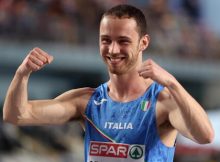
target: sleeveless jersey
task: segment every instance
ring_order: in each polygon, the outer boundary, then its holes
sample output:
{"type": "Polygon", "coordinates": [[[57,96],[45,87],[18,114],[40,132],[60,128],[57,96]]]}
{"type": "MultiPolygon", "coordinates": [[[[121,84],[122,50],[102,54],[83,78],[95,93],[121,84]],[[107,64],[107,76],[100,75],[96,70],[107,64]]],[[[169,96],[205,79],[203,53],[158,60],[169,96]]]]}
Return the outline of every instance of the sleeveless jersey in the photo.
{"type": "Polygon", "coordinates": [[[100,85],[94,92],[89,101],[84,115],[86,128],[85,135],[85,162],[173,162],[175,147],[168,147],[163,144],[157,132],[156,119],[156,103],[158,94],[164,88],[155,81],[147,90],[144,94],[135,100],[128,102],[117,102],[113,100],[108,96],[107,83],[100,85]]]}

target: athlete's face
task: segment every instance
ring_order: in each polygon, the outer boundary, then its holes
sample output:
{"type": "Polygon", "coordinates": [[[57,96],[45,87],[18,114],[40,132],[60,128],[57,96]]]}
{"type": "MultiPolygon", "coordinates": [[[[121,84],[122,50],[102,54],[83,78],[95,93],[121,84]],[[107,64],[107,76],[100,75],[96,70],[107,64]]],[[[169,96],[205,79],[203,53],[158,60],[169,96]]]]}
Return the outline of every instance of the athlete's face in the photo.
{"type": "Polygon", "coordinates": [[[100,34],[99,38],[100,48],[100,53],[110,72],[111,73],[120,75],[125,73],[134,68],[137,64],[138,57],[143,57],[141,56],[140,55],[140,37],[138,33],[136,21],[134,19],[130,18],[122,18],[120,19],[115,17],[109,16],[105,16],[102,20],[100,26],[100,34]]]}

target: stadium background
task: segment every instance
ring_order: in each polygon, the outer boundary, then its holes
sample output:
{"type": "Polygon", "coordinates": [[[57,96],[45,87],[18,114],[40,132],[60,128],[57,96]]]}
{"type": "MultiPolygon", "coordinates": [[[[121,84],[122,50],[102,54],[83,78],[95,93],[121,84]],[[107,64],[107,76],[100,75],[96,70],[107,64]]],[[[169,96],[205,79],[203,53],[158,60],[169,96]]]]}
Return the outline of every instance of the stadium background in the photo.
{"type": "Polygon", "coordinates": [[[173,74],[196,99],[202,104],[209,115],[216,132],[215,138],[213,143],[209,145],[196,145],[182,137],[178,137],[175,158],[175,162],[220,162],[220,156],[220,71],[220,21],[218,20],[220,15],[220,1],[216,0],[138,0],[107,0],[103,1],[99,0],[0,0],[0,113],[0,162],[9,162],[13,161],[20,162],[26,161],[29,162],[46,162],[50,161],[57,162],[83,162],[83,137],[84,133],[78,123],[70,123],[62,126],[20,127],[15,126],[2,122],[2,107],[7,89],[14,74],[16,69],[26,55],[32,48],[37,46],[45,50],[56,58],[54,62],[42,70],[32,75],[30,80],[29,89],[30,99],[39,99],[52,98],[65,91],[74,88],[86,86],[95,87],[101,83],[108,80],[106,69],[99,56],[98,41],[98,35],[99,21],[102,14],[105,10],[116,4],[125,3],[132,4],[142,9],[148,19],[149,33],[151,37],[150,47],[144,54],[144,58],[152,58],[162,66],[173,74]]]}

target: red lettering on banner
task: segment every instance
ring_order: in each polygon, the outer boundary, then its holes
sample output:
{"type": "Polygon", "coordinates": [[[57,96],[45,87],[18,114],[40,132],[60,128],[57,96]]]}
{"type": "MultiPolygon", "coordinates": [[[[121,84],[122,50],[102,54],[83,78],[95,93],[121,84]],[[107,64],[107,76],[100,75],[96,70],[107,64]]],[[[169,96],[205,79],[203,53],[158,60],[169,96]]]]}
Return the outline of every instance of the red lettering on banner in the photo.
{"type": "Polygon", "coordinates": [[[127,158],[129,147],[129,145],[125,144],[106,143],[104,142],[91,142],[90,145],[90,154],[91,156],[95,156],[112,157],[123,158],[127,158]]]}

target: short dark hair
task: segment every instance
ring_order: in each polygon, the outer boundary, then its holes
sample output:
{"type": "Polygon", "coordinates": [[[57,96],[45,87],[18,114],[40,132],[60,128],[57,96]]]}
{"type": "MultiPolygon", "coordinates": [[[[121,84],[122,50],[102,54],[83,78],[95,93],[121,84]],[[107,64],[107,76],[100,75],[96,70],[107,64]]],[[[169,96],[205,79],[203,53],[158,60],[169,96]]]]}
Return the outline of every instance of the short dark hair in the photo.
{"type": "Polygon", "coordinates": [[[114,7],[113,7],[107,11],[103,14],[102,19],[106,16],[114,16],[118,18],[133,18],[136,22],[138,29],[138,30],[140,37],[141,37],[147,34],[147,25],[145,16],[141,10],[133,6],[125,4],[120,4],[122,5],[118,5],[114,7]]]}

